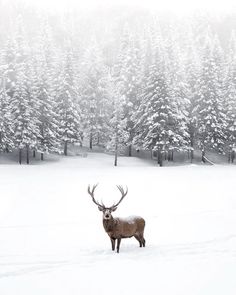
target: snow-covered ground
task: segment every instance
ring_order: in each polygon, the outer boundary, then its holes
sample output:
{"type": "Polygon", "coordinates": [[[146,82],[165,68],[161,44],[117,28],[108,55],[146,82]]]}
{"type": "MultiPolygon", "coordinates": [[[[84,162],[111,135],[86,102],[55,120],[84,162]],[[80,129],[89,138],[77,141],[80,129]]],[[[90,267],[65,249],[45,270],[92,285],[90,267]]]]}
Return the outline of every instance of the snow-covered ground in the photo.
{"type": "Polygon", "coordinates": [[[21,166],[12,163],[0,165],[0,295],[39,295],[120,294],[199,295],[236,295],[236,166],[201,166],[191,165],[159,168],[144,160],[123,157],[119,159],[119,167],[113,167],[113,156],[93,153],[86,158],[80,157],[72,157],[64,158],[39,165],[21,166]],[[109,239],[102,226],[102,216],[87,193],[87,185],[99,182],[95,196],[106,204],[111,204],[121,196],[114,184],[127,184],[130,191],[114,214],[122,216],[139,214],[146,219],[146,248],[139,248],[138,243],[134,238],[122,240],[119,254],[112,252],[109,239]]]}

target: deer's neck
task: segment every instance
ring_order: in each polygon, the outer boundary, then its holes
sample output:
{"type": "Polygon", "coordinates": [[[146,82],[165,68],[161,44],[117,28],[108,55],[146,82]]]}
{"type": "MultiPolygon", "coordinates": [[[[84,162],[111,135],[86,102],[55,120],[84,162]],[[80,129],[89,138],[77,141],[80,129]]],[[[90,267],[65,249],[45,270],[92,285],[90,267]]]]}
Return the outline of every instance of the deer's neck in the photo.
{"type": "Polygon", "coordinates": [[[109,232],[113,231],[116,224],[116,221],[112,216],[111,219],[104,219],[103,217],[103,225],[106,232],[109,233],[109,232]]]}

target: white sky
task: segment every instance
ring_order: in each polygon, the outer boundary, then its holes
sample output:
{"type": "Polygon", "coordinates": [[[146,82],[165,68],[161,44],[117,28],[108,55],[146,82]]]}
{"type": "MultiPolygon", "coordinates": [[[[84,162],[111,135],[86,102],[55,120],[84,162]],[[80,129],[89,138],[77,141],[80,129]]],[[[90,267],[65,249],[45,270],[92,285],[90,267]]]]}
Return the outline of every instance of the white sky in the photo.
{"type": "Polygon", "coordinates": [[[167,11],[169,10],[178,14],[180,14],[195,10],[219,11],[229,11],[236,10],[236,0],[25,0],[26,2],[33,3],[38,6],[46,8],[54,9],[54,8],[62,10],[69,7],[77,7],[87,9],[98,7],[102,7],[120,5],[139,6],[152,9],[150,10],[167,11]]]}

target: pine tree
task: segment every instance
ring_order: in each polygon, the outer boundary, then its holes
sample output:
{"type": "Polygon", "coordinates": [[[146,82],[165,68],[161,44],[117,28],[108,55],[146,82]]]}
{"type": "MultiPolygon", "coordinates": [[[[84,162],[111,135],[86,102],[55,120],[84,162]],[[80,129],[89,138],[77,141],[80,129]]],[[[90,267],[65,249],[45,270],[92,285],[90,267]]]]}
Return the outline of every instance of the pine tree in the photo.
{"type": "MultiPolygon", "coordinates": [[[[10,108],[10,98],[6,90],[6,79],[4,73],[0,85],[0,151],[3,151],[8,152],[12,150],[14,146],[13,144],[12,137],[13,135],[11,115],[10,108]]],[[[5,73],[5,69],[2,68],[2,69],[5,73]]]]}
{"type": "Polygon", "coordinates": [[[109,129],[109,140],[107,144],[107,148],[109,151],[113,151],[115,155],[114,166],[118,166],[118,158],[127,141],[129,135],[127,131],[127,120],[125,117],[124,113],[125,97],[121,93],[121,84],[113,79],[115,78],[110,77],[107,87],[108,92],[113,104],[112,111],[109,123],[110,128],[109,129]]]}
{"type": "Polygon", "coordinates": [[[157,152],[159,165],[162,166],[163,162],[163,153],[186,146],[188,136],[185,118],[183,111],[180,108],[177,103],[177,88],[171,88],[167,78],[169,74],[166,65],[165,56],[159,42],[155,43],[155,48],[151,62],[149,67],[149,71],[146,77],[146,86],[144,89],[142,101],[137,113],[139,118],[136,125],[138,132],[135,138],[135,143],[142,143],[143,148],[147,149],[151,149],[157,152]]]}
{"type": "Polygon", "coordinates": [[[172,139],[173,133],[168,127],[168,125],[173,123],[169,119],[169,112],[172,112],[170,105],[170,95],[167,83],[163,73],[162,74],[158,71],[158,67],[155,65],[150,68],[150,77],[147,83],[147,87],[145,91],[144,97],[144,101],[146,106],[144,114],[146,118],[145,124],[148,131],[144,139],[143,147],[146,149],[151,149],[158,152],[158,162],[162,167],[162,156],[165,149],[167,145],[172,143],[172,139]]]}
{"type": "Polygon", "coordinates": [[[135,135],[133,139],[133,143],[134,147],[138,150],[143,148],[144,140],[147,134],[148,130],[147,120],[149,115],[146,111],[146,107],[147,107],[146,103],[148,102],[146,95],[147,93],[146,89],[147,85],[147,81],[150,79],[151,71],[151,67],[154,63],[155,57],[155,53],[156,43],[161,44],[160,32],[154,34],[153,32],[148,29],[145,31],[145,35],[142,40],[142,44],[141,49],[142,47],[141,57],[143,61],[142,66],[141,74],[142,80],[140,84],[140,90],[139,104],[135,112],[132,117],[135,125],[135,135]]]}
{"type": "Polygon", "coordinates": [[[172,82],[170,86],[170,94],[172,102],[174,124],[172,128],[173,134],[173,142],[169,146],[168,156],[168,160],[173,160],[173,154],[174,150],[179,151],[188,151],[190,147],[191,143],[191,139],[189,129],[189,108],[190,102],[188,98],[188,94],[187,85],[176,77],[175,77],[172,82]]]}
{"type": "Polygon", "coordinates": [[[176,30],[172,29],[171,34],[170,40],[164,45],[162,51],[164,55],[166,67],[165,71],[166,73],[166,79],[168,83],[171,100],[172,116],[174,124],[171,129],[173,133],[173,140],[169,147],[168,156],[168,160],[173,160],[173,150],[179,151],[188,150],[190,146],[189,118],[189,108],[190,102],[188,96],[188,86],[184,79],[184,72],[183,53],[179,47],[176,30]]]}
{"type": "Polygon", "coordinates": [[[68,151],[68,144],[77,142],[81,143],[82,139],[81,134],[81,119],[80,110],[76,102],[77,97],[78,93],[75,86],[73,72],[73,55],[72,51],[68,48],[64,58],[62,68],[58,80],[57,101],[56,112],[58,117],[59,125],[58,133],[61,140],[64,146],[64,155],[67,155],[68,151]]]}
{"type": "Polygon", "coordinates": [[[29,159],[28,157],[29,153],[29,149],[33,148],[34,150],[37,140],[37,127],[34,120],[33,121],[34,115],[34,110],[32,107],[32,102],[28,87],[27,86],[27,79],[23,65],[18,65],[16,77],[17,78],[13,96],[11,108],[13,119],[14,141],[15,145],[19,150],[19,162],[21,165],[22,150],[26,147],[27,155],[27,164],[29,164],[29,159]]]}
{"type": "Polygon", "coordinates": [[[228,142],[229,150],[229,162],[233,162],[235,157],[236,139],[236,38],[234,33],[233,31],[230,42],[228,58],[227,63],[227,74],[225,80],[225,104],[226,112],[227,128],[226,126],[228,142]]]}
{"type": "Polygon", "coordinates": [[[83,124],[85,133],[89,139],[89,146],[91,150],[94,144],[100,145],[98,144],[104,145],[107,139],[106,137],[107,131],[107,124],[109,113],[109,96],[106,89],[108,70],[105,66],[102,55],[101,50],[95,40],[93,40],[90,48],[86,52],[82,64],[84,72],[81,83],[80,91],[81,97],[80,103],[82,111],[83,124]]]}
{"type": "Polygon", "coordinates": [[[16,80],[16,69],[17,49],[17,45],[16,41],[13,36],[12,38],[7,39],[6,43],[2,51],[2,61],[5,68],[4,74],[5,84],[6,91],[9,96],[12,97],[16,80]]]}
{"type": "Polygon", "coordinates": [[[56,105],[56,59],[56,51],[53,45],[53,41],[51,35],[50,29],[46,23],[42,28],[42,32],[38,40],[37,44],[35,65],[35,76],[32,75],[34,85],[35,95],[38,99],[35,107],[35,111],[37,111],[38,118],[38,122],[39,134],[36,150],[41,153],[41,160],[43,160],[45,153],[61,153],[60,144],[58,132],[58,119],[57,115],[55,111],[56,105]]]}
{"type": "Polygon", "coordinates": [[[29,58],[29,48],[25,41],[24,32],[21,19],[19,19],[18,30],[16,37],[16,52],[14,68],[15,72],[15,83],[12,89],[11,107],[12,119],[12,126],[14,134],[13,138],[15,147],[19,150],[19,163],[22,164],[22,150],[26,148],[27,164],[29,164],[29,150],[35,148],[37,141],[38,130],[37,125],[34,108],[34,97],[32,96],[31,87],[30,83],[29,76],[31,72],[30,64],[27,62],[29,58]]]}
{"type": "Polygon", "coordinates": [[[141,57],[142,54],[140,40],[129,32],[129,29],[126,25],[121,43],[120,51],[118,55],[118,60],[115,66],[115,75],[117,82],[121,85],[121,93],[124,97],[126,102],[124,106],[124,112],[127,122],[127,131],[129,135],[126,145],[129,147],[129,156],[133,155],[132,154],[132,146],[134,138],[136,132],[135,127],[135,115],[139,105],[141,98],[142,78],[142,74],[144,74],[144,70],[141,57]]]}
{"type": "Polygon", "coordinates": [[[183,38],[186,44],[186,48],[183,59],[184,71],[183,79],[186,85],[185,93],[189,101],[187,109],[188,115],[188,127],[190,139],[190,158],[192,163],[194,156],[194,150],[196,146],[197,123],[197,119],[194,110],[196,106],[196,102],[199,91],[199,84],[198,84],[200,73],[201,64],[199,54],[201,53],[198,51],[199,45],[194,37],[193,30],[191,27],[187,27],[183,38]]]}
{"type": "Polygon", "coordinates": [[[1,100],[1,136],[2,140],[1,149],[7,152],[11,151],[15,148],[14,144],[13,135],[13,129],[11,109],[12,99],[16,82],[16,72],[17,46],[15,38],[10,38],[6,40],[6,43],[1,52],[0,57],[2,66],[0,70],[2,78],[1,81],[1,88],[0,92],[1,100]]]}
{"type": "Polygon", "coordinates": [[[225,116],[223,111],[222,90],[222,79],[220,71],[220,61],[219,54],[220,50],[218,42],[214,42],[214,39],[207,37],[203,48],[202,67],[202,71],[198,82],[199,84],[199,93],[196,102],[195,112],[197,116],[198,135],[199,145],[202,151],[202,160],[205,161],[205,152],[206,148],[213,149],[221,153],[224,153],[225,131],[225,116]]]}

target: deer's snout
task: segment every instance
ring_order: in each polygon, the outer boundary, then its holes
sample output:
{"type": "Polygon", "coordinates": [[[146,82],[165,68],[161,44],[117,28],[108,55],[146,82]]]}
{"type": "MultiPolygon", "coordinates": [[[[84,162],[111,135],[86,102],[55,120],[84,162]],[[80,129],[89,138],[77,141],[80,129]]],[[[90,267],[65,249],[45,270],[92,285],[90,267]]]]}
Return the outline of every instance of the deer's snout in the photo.
{"type": "Polygon", "coordinates": [[[111,217],[111,212],[107,210],[104,212],[104,219],[110,219],[111,217]]]}

